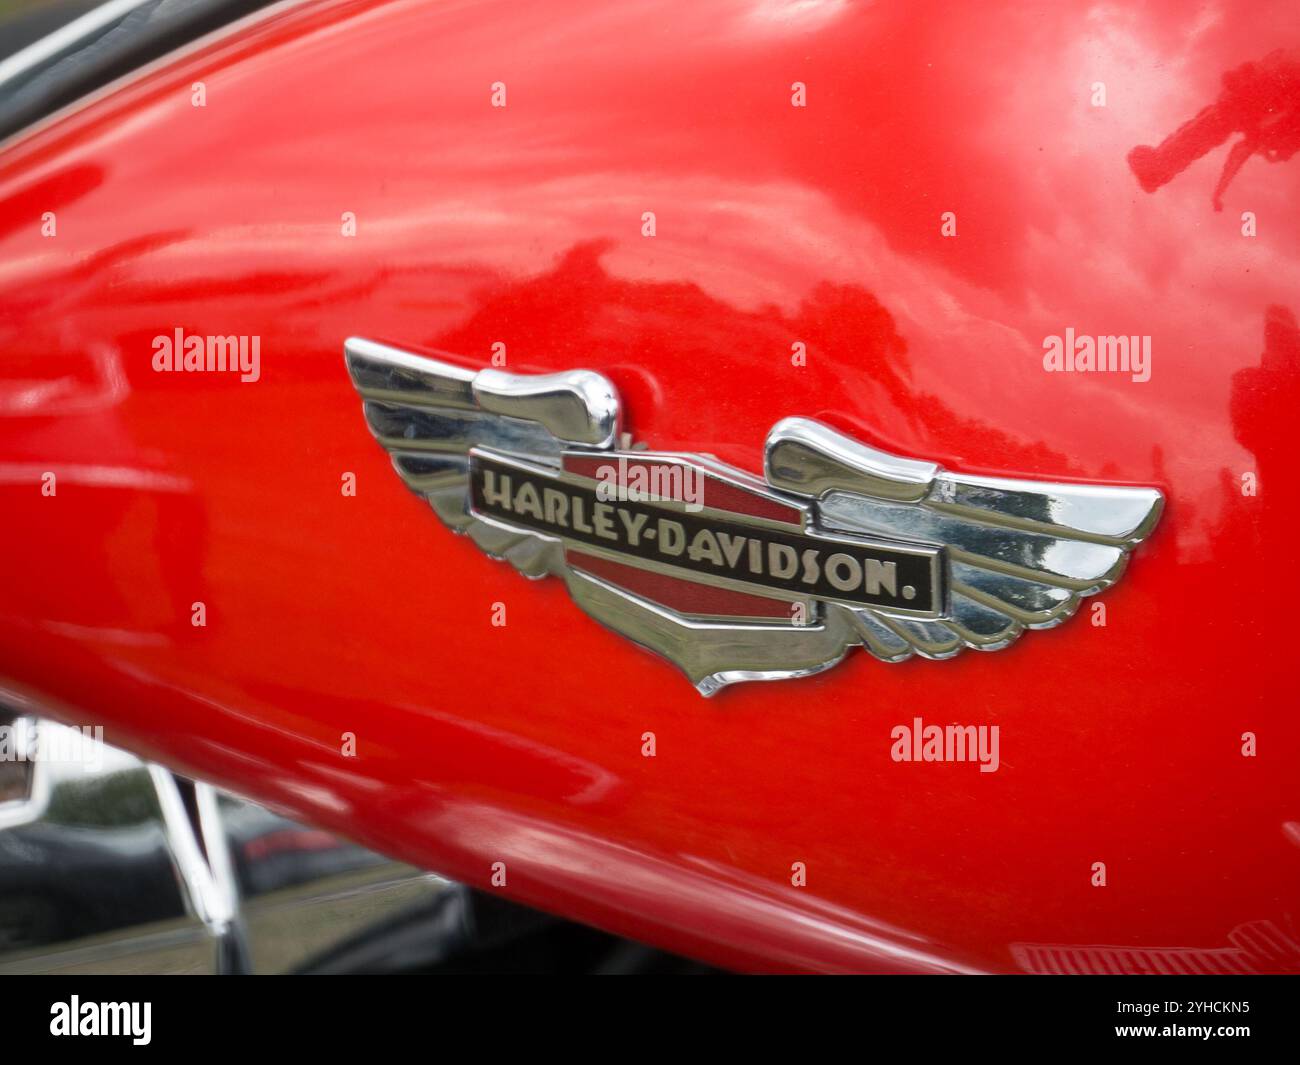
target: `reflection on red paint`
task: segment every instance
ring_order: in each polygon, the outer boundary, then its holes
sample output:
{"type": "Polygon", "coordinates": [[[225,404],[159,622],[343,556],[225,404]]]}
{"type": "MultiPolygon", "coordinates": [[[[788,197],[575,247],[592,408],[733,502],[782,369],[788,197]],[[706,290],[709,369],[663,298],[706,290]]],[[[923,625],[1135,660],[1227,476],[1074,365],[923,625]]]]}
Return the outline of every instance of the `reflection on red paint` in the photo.
{"type": "Polygon", "coordinates": [[[768,598],[702,584],[681,578],[664,575],[570,549],[565,555],[575,568],[604,580],[652,602],[689,615],[779,619],[788,622],[791,617],[791,604],[768,598]]]}
{"type": "Polygon", "coordinates": [[[1154,148],[1144,145],[1133,148],[1127,159],[1143,190],[1154,192],[1199,158],[1219,146],[1235,132],[1243,137],[1231,148],[1211,198],[1215,211],[1222,211],[1222,194],[1249,157],[1258,153],[1270,162],[1288,161],[1300,146],[1300,53],[1277,50],[1258,62],[1248,62],[1225,73],[1222,78],[1223,89],[1218,101],[1204,109],[1154,148]]]}

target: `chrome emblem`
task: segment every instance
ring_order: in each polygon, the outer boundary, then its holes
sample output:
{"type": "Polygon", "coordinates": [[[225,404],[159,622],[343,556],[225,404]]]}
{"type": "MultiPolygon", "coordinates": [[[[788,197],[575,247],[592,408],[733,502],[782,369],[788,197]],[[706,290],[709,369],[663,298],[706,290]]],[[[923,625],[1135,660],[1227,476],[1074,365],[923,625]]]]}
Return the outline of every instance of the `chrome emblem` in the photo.
{"type": "Polygon", "coordinates": [[[362,339],[346,341],[346,361],[370,430],[389,453],[398,475],[449,527],[530,577],[561,576],[577,604],[598,621],[675,663],[705,696],[732,682],[799,677],[827,669],[858,644],[883,661],[950,658],[966,647],[993,651],[1010,645],[1026,628],[1052,628],[1073,614],[1082,599],[1117,582],[1133,549],[1156,525],[1164,500],[1156,489],[1063,484],[960,475],[871,448],[814,420],[794,417],[777,422],[767,436],[763,479],[702,454],[651,451],[623,437],[618,394],[609,379],[587,369],[540,375],[471,370],[362,339]]]}

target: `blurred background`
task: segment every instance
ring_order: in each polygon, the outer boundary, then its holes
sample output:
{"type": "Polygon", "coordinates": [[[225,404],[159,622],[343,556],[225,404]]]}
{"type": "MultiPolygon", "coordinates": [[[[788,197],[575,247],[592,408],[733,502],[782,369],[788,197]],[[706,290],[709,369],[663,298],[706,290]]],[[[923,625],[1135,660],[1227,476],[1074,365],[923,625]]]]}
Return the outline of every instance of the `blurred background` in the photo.
{"type": "Polygon", "coordinates": [[[144,762],[96,737],[94,729],[73,729],[32,715],[0,711],[0,974],[483,973],[705,973],[707,967],[510,903],[366,850],[331,833],[305,826],[250,802],[144,762]]]}

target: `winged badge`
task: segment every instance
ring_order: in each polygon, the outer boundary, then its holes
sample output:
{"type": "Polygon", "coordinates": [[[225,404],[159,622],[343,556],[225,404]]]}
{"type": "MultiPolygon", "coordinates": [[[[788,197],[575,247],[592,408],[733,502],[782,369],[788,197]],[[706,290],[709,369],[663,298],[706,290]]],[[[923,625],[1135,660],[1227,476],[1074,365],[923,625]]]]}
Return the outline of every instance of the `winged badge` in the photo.
{"type": "Polygon", "coordinates": [[[449,527],[530,577],[561,576],[576,603],[596,620],[675,663],[706,697],[732,682],[800,677],[827,669],[858,644],[882,661],[950,658],[966,648],[991,651],[1010,646],[1025,629],[1051,628],[1072,616],[1081,601],[1117,582],[1134,547],[1153,531],[1164,502],[1156,489],[1066,484],[962,475],[870,447],[815,420],[791,416],[778,422],[767,436],[763,478],[695,453],[660,452],[629,444],[623,435],[618,394],[609,379],[589,369],[538,375],[476,370],[355,337],[345,343],[346,361],[370,430],[389,453],[398,475],[449,527]]]}

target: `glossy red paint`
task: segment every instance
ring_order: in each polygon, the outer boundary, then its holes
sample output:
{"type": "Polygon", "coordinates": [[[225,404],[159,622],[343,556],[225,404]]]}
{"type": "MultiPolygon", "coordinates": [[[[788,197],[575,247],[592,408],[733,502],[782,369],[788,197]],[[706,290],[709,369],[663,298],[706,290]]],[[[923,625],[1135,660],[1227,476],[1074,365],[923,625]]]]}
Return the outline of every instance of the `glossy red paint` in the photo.
{"type": "Polygon", "coordinates": [[[0,177],[0,673],[7,688],[75,721],[106,722],[111,739],[479,887],[505,862],[507,896],[727,965],[758,969],[950,971],[1106,967],[1116,946],[1238,950],[1246,968],[1294,969],[1300,896],[1300,739],[1287,615],[1297,599],[1294,422],[1300,391],[1300,162],[1288,161],[1276,101],[1254,86],[1144,168],[1145,192],[1126,160],[1222,97],[1221,75],[1300,41],[1293,4],[864,5],[754,1],[700,4],[323,3],[276,9],[224,39],[192,49],[3,147],[0,177]],[[759,470],[764,434],[781,416],[814,415],[879,446],[965,471],[1163,488],[1167,513],[1122,582],[1069,623],[997,653],[885,666],[861,652],[814,679],[737,686],[706,702],[674,669],[585,618],[555,580],[531,584],[454,536],[401,485],[365,428],[341,355],[348,334],[454,352],[479,367],[503,341],[511,370],[601,369],[619,385],[637,439],[759,470]],[[999,725],[1001,768],[893,762],[891,730],[914,720],[999,725]],[[1044,372],[1043,339],[1066,332],[1151,336],[1151,379],[1044,372]],[[152,340],[174,331],[260,337],[260,379],[152,371],[152,340]],[[1225,127],[1245,130],[1252,150],[1213,208],[1225,127]]]}

